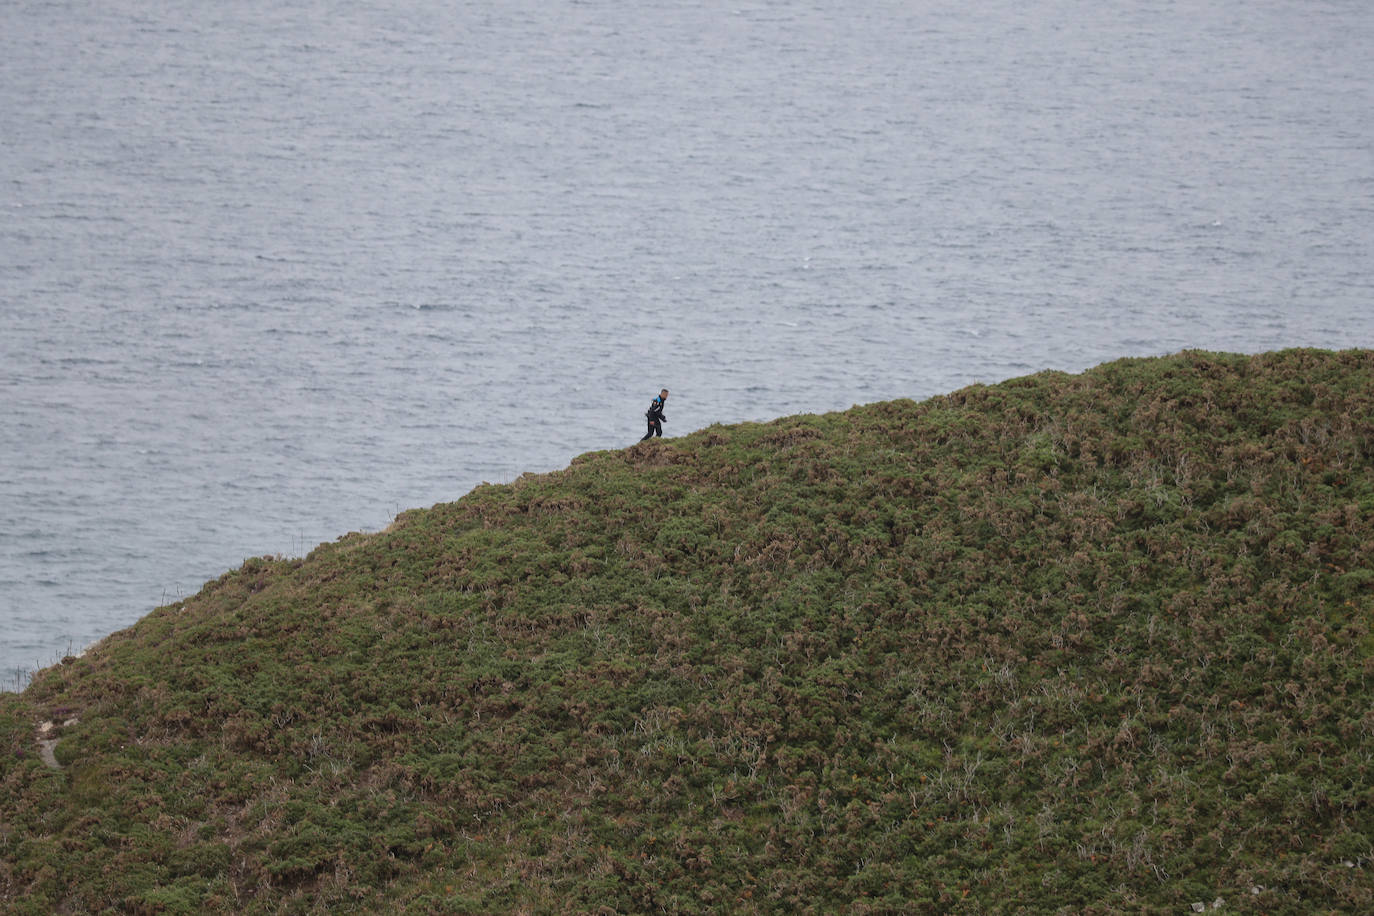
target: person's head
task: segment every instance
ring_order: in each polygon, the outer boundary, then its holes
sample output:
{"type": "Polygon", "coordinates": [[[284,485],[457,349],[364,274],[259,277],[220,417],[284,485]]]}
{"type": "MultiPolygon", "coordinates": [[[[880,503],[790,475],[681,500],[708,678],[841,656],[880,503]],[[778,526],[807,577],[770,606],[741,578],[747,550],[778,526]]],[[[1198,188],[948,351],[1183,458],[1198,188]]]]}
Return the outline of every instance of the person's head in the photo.
{"type": "Polygon", "coordinates": [[[665,388],[660,391],[660,399],[664,399],[665,401],[669,394],[669,390],[665,388]]]}

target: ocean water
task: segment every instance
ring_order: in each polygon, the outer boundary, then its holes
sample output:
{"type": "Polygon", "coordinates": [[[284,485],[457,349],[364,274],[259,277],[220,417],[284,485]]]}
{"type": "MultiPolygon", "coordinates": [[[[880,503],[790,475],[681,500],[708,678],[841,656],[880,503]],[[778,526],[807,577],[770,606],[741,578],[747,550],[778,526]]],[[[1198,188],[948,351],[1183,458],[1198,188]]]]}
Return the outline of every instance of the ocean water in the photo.
{"type": "Polygon", "coordinates": [[[456,499],[478,484],[561,467],[579,453],[633,443],[652,394],[671,387],[666,434],[899,397],[919,398],[1049,368],[1077,371],[1119,356],[1152,356],[1194,347],[1250,353],[1291,346],[1374,347],[1374,6],[1364,0],[642,0],[495,0],[491,2],[244,0],[155,5],[124,0],[6,0],[0,21],[0,688],[94,641],[257,554],[299,554],[349,531],[382,529],[399,510],[456,499]]]}

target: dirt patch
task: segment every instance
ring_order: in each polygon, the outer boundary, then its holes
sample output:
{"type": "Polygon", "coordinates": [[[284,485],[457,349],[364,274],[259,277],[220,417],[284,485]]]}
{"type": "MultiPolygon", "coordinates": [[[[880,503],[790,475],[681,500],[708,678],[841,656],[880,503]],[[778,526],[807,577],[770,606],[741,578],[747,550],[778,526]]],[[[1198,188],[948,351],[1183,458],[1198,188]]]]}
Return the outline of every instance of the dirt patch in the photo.
{"type": "MultiPolygon", "coordinates": [[[[43,763],[53,769],[58,770],[62,768],[55,755],[55,748],[61,738],[52,737],[55,727],[54,722],[46,721],[37,726],[36,742],[39,747],[39,756],[43,763]]],[[[73,718],[63,723],[64,727],[75,725],[80,720],[73,718]]]]}

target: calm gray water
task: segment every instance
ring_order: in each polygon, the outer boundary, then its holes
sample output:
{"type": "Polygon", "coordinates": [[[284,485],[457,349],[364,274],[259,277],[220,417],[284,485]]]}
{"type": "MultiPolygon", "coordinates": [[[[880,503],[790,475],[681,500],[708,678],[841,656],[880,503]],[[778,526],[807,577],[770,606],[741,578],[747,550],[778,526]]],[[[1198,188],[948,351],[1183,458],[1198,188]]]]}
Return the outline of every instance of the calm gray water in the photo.
{"type": "Polygon", "coordinates": [[[1234,351],[1374,345],[1374,5],[1365,0],[733,0],[406,2],[7,0],[0,4],[0,673],[8,686],[259,553],[299,554],[349,531],[383,528],[399,510],[458,498],[477,484],[560,467],[580,452],[632,443],[651,395],[670,386],[669,436],[714,423],[829,410],[903,395],[918,398],[1048,368],[1077,371],[1109,359],[1196,347],[1234,351]]]}

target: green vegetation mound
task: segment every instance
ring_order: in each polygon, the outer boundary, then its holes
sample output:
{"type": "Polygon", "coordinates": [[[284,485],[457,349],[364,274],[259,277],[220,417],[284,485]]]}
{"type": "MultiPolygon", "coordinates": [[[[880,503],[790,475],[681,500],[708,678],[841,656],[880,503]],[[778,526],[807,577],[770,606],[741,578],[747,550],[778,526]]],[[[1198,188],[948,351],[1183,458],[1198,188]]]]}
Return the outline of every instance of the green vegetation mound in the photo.
{"type": "Polygon", "coordinates": [[[1026,912],[1183,912],[1221,900],[1226,912],[1374,912],[1374,702],[1374,352],[1291,351],[1252,358],[1206,353],[1114,362],[1077,376],[1049,372],[932,399],[728,427],[578,458],[567,470],[479,488],[458,502],[403,514],[385,533],[347,536],[298,560],[256,559],[35,678],[25,693],[0,696],[0,909],[12,912],[1026,912]]]}

